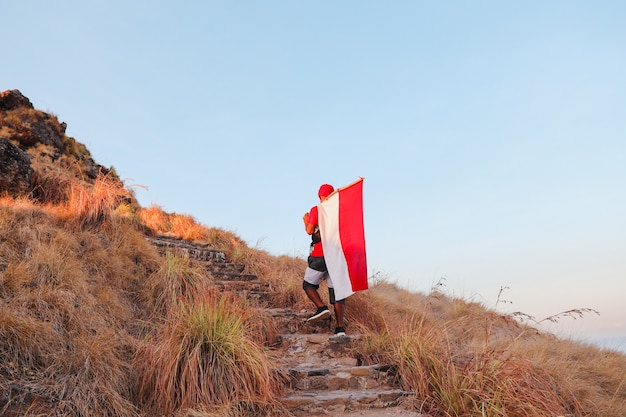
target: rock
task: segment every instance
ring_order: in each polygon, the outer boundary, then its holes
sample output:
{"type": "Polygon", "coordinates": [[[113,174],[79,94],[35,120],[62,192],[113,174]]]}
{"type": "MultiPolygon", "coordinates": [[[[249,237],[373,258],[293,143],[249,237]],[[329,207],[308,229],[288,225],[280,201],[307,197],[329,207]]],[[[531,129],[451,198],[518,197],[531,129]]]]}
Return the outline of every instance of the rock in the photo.
{"type": "Polygon", "coordinates": [[[26,107],[32,109],[34,108],[32,104],[28,98],[23,95],[19,90],[8,90],[0,93],[0,110],[12,110],[21,107],[26,107]]]}
{"type": "Polygon", "coordinates": [[[30,192],[33,178],[34,171],[31,165],[31,160],[28,154],[15,145],[9,140],[5,138],[0,138],[0,193],[7,192],[12,195],[24,195],[30,192]]]}
{"type": "Polygon", "coordinates": [[[59,153],[63,153],[65,149],[65,144],[64,140],[66,127],[66,123],[60,123],[56,117],[41,111],[35,110],[29,99],[22,95],[19,90],[8,90],[0,93],[0,111],[4,113],[4,117],[0,117],[0,125],[5,129],[5,138],[7,134],[10,139],[19,144],[22,149],[32,147],[39,143],[51,146],[56,149],[59,153]]]}
{"type": "MultiPolygon", "coordinates": [[[[96,179],[99,174],[107,174],[111,171],[96,163],[85,146],[74,139],[66,136],[66,123],[60,122],[56,116],[35,109],[29,99],[21,94],[20,90],[8,90],[0,93],[0,131],[3,137],[9,139],[22,149],[31,153],[31,157],[35,162],[40,159],[31,151],[42,144],[49,147],[51,151],[45,153],[44,163],[55,163],[63,157],[73,158],[78,162],[77,166],[80,171],[80,178],[96,179]]],[[[34,166],[41,165],[34,162],[34,166]]]]}
{"type": "Polygon", "coordinates": [[[66,127],[64,123],[59,123],[56,117],[40,111],[32,110],[25,112],[21,110],[11,110],[7,113],[19,114],[20,123],[12,126],[12,132],[11,139],[17,142],[24,149],[33,147],[39,143],[50,146],[55,149],[58,155],[62,154],[65,150],[65,144],[64,140],[66,127]]]}

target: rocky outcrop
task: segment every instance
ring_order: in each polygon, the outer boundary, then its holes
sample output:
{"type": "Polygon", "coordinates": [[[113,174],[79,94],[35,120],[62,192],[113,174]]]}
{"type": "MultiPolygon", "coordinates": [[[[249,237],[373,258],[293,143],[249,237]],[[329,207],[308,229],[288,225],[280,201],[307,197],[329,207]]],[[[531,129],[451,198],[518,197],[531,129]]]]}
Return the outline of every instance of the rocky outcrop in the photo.
{"type": "Polygon", "coordinates": [[[27,113],[23,113],[23,123],[14,127],[15,134],[13,138],[24,148],[30,148],[40,143],[54,148],[58,154],[64,153],[65,149],[65,141],[64,141],[66,125],[58,122],[57,118],[46,113],[34,110],[27,113]]]}
{"type": "Polygon", "coordinates": [[[24,107],[32,109],[34,108],[32,104],[28,98],[23,95],[19,90],[8,90],[0,93],[0,110],[12,110],[20,107],[24,107]]]}
{"type": "Polygon", "coordinates": [[[23,149],[31,148],[39,143],[53,147],[59,154],[65,152],[65,138],[66,123],[60,123],[56,117],[41,111],[35,110],[29,99],[24,96],[17,90],[8,90],[0,93],[0,126],[5,135],[23,149]]]}
{"type": "Polygon", "coordinates": [[[30,196],[37,199],[46,194],[45,186],[53,184],[46,173],[56,171],[62,174],[54,181],[61,182],[71,177],[80,181],[96,179],[99,174],[109,174],[110,170],[96,163],[85,146],[72,138],[66,136],[66,124],[58,120],[56,116],[34,109],[33,104],[18,90],[8,90],[0,93],[0,139],[2,143],[0,150],[0,194],[7,193],[14,196],[23,195],[33,188],[37,190],[30,196]]]}
{"type": "Polygon", "coordinates": [[[29,193],[31,189],[34,171],[31,165],[31,160],[28,154],[15,145],[9,140],[5,138],[0,138],[0,192],[4,191],[12,195],[25,195],[29,193]]]}

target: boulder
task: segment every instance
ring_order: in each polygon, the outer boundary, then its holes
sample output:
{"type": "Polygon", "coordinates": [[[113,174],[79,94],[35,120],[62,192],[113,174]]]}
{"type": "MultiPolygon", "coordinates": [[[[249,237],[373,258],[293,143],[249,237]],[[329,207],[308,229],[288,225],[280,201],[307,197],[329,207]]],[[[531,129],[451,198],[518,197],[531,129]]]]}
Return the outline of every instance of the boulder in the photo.
{"type": "Polygon", "coordinates": [[[66,124],[58,121],[57,117],[35,109],[29,99],[21,94],[20,90],[7,90],[0,93],[0,128],[4,127],[4,136],[15,142],[23,149],[29,148],[41,143],[56,148],[61,155],[65,150],[65,136],[66,124]]]}
{"type": "Polygon", "coordinates": [[[65,123],[59,123],[56,117],[40,111],[36,111],[25,120],[28,122],[21,126],[19,140],[21,145],[27,147],[32,147],[39,143],[50,146],[56,149],[62,154],[65,149],[64,139],[66,126],[65,123]]]}
{"type": "Polygon", "coordinates": [[[7,193],[14,196],[28,194],[31,190],[34,171],[31,165],[31,160],[28,154],[6,138],[0,138],[0,194],[7,193]]]}
{"type": "Polygon", "coordinates": [[[23,95],[19,90],[8,90],[0,93],[0,110],[12,110],[21,107],[34,108],[32,104],[28,98],[23,95]]]}

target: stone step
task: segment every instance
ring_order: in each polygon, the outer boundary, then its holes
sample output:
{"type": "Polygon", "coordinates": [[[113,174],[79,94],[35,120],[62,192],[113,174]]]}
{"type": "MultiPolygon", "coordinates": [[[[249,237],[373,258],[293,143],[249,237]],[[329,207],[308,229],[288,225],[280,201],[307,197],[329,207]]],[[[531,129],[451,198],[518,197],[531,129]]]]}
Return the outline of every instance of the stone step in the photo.
{"type": "Polygon", "coordinates": [[[241,291],[237,291],[236,293],[241,296],[251,301],[254,301],[255,305],[260,306],[268,306],[275,295],[273,292],[253,291],[249,291],[243,290],[241,291]]]}
{"type": "Polygon", "coordinates": [[[193,260],[200,263],[203,268],[215,279],[221,281],[256,281],[258,277],[252,274],[244,274],[245,265],[240,263],[231,263],[226,261],[225,254],[222,252],[211,248],[207,245],[166,237],[159,237],[157,238],[145,238],[149,241],[163,254],[168,250],[175,252],[187,254],[193,260]]]}
{"type": "Polygon", "coordinates": [[[208,245],[204,244],[193,243],[179,239],[161,236],[156,238],[150,237],[145,238],[150,242],[163,254],[166,250],[187,254],[190,258],[199,261],[226,262],[225,254],[221,251],[209,247],[208,245]]]}
{"type": "Polygon", "coordinates": [[[289,393],[283,396],[280,400],[281,403],[297,415],[330,415],[333,413],[337,414],[348,411],[377,408],[378,409],[398,406],[404,399],[413,395],[413,393],[398,389],[387,389],[375,390],[352,390],[348,391],[342,390],[317,391],[297,392],[289,393]]]}
{"type": "Polygon", "coordinates": [[[220,291],[227,292],[237,296],[237,297],[251,301],[250,306],[253,306],[257,308],[261,307],[261,308],[269,306],[276,294],[272,291],[261,291],[245,289],[238,289],[230,288],[226,285],[218,285],[221,283],[217,282],[217,286],[220,291]]]}
{"type": "Polygon", "coordinates": [[[339,336],[334,336],[331,332],[323,334],[280,334],[280,346],[283,353],[282,362],[285,368],[290,368],[299,366],[307,368],[342,366],[355,366],[360,365],[355,357],[354,359],[350,352],[351,346],[351,342],[363,336],[358,334],[339,336]]]}
{"type": "Polygon", "coordinates": [[[242,291],[260,293],[264,292],[268,292],[272,289],[269,283],[260,281],[240,280],[217,280],[213,283],[224,291],[235,291],[237,292],[242,291]]]}
{"type": "MultiPolygon", "coordinates": [[[[249,274],[242,274],[245,269],[245,265],[237,263],[223,262],[204,262],[203,266],[206,271],[212,274],[221,272],[226,273],[230,273],[234,275],[247,275],[249,274]]],[[[249,275],[255,279],[256,279],[256,275],[249,275]]]]}
{"type": "Polygon", "coordinates": [[[343,353],[349,346],[351,342],[362,338],[364,336],[360,334],[348,334],[341,336],[336,336],[330,331],[326,333],[315,333],[311,334],[303,333],[282,333],[281,336],[283,346],[288,346],[289,350],[298,349],[302,350],[316,346],[322,346],[322,348],[329,349],[334,352],[343,353]]]}
{"type": "Polygon", "coordinates": [[[215,279],[223,281],[244,281],[248,282],[257,280],[259,278],[255,275],[247,274],[243,274],[239,272],[219,269],[220,268],[216,268],[209,272],[215,279]]]}
{"type": "Polygon", "coordinates": [[[380,389],[384,388],[388,389],[397,388],[398,384],[398,380],[396,376],[395,368],[389,365],[371,365],[367,366],[346,366],[315,368],[300,367],[281,370],[285,386],[293,390],[307,391],[308,390],[366,390],[375,388],[380,389]]]}
{"type": "Polygon", "coordinates": [[[306,322],[307,318],[311,316],[314,312],[314,310],[297,312],[289,309],[275,308],[264,310],[262,314],[266,314],[274,319],[280,332],[287,334],[295,333],[304,334],[332,334],[333,331],[331,318],[333,314],[327,318],[323,320],[312,322],[306,322]]]}

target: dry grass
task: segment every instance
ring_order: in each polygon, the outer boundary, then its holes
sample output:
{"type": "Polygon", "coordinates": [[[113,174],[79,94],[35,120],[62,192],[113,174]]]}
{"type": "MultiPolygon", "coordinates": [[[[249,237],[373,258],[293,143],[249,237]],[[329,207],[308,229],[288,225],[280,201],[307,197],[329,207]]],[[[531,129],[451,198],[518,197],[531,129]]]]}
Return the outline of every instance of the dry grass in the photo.
{"type": "MultiPolygon", "coordinates": [[[[380,279],[369,291],[356,294],[348,300],[347,317],[352,332],[361,332],[368,335],[357,354],[367,361],[389,361],[398,365],[404,385],[415,391],[422,400],[415,407],[430,411],[433,416],[491,415],[495,416],[568,415],[613,416],[623,414],[626,396],[624,376],[618,372],[624,369],[624,356],[616,353],[611,366],[602,369],[600,379],[584,368],[581,361],[571,361],[566,355],[550,354],[550,360],[542,353],[555,348],[569,350],[568,341],[560,341],[508,316],[500,315],[480,304],[444,295],[445,285],[435,285],[430,295],[410,293],[380,279]]],[[[286,257],[274,257],[261,250],[251,248],[224,232],[213,229],[213,242],[220,242],[232,261],[246,264],[246,271],[268,282],[277,293],[274,305],[296,309],[309,308],[309,303],[301,289],[301,276],[306,265],[304,260],[286,257]]],[[[588,358],[587,367],[597,370],[598,361],[590,357],[606,357],[607,353],[597,350],[588,358]]],[[[574,309],[569,314],[594,313],[583,309],[574,309]]],[[[554,314],[553,319],[567,318],[568,312],[554,314]]]]}
{"type": "Polygon", "coordinates": [[[175,237],[191,241],[197,241],[209,244],[214,248],[224,252],[229,258],[235,262],[237,261],[237,251],[247,248],[246,243],[233,233],[220,228],[213,227],[209,227],[199,224],[194,217],[185,214],[167,213],[159,205],[151,205],[150,207],[138,209],[138,216],[142,224],[146,226],[152,233],[175,237]]]}
{"type": "MultiPolygon", "coordinates": [[[[130,385],[130,355],[134,342],[123,325],[134,319],[133,301],[128,295],[136,278],[126,275],[134,261],[133,252],[120,253],[116,260],[117,264],[106,261],[107,256],[82,257],[83,253],[109,253],[108,248],[115,244],[115,236],[101,230],[97,241],[91,232],[72,232],[57,222],[56,213],[50,214],[35,206],[3,199],[0,209],[0,240],[3,244],[0,253],[0,351],[3,358],[0,373],[4,384],[21,388],[0,405],[0,411],[9,412],[22,409],[23,403],[40,404],[56,404],[56,415],[94,414],[109,416],[135,416],[136,410],[132,403],[130,385]],[[126,279],[119,280],[117,275],[123,275],[126,279]]],[[[117,225],[116,233],[133,233],[131,226],[117,225]]]]}
{"type": "MultiPolygon", "coordinates": [[[[0,414],[138,416],[164,414],[175,416],[253,416],[285,414],[275,401],[276,387],[270,357],[264,345],[272,344],[276,331],[272,323],[255,314],[244,301],[216,293],[207,274],[183,255],[168,253],[161,258],[140,232],[144,226],[157,233],[209,243],[225,252],[230,261],[245,264],[245,272],[256,275],[275,291],[274,305],[298,310],[311,307],[300,286],[305,260],[283,256],[277,257],[248,246],[231,232],[196,224],[192,217],[166,213],[157,207],[126,211],[119,182],[109,183],[103,175],[94,186],[75,186],[75,193],[59,204],[38,205],[27,199],[0,198],[0,357],[0,414]]],[[[378,278],[369,289],[347,299],[346,319],[351,333],[365,334],[353,353],[367,363],[384,362],[396,365],[402,386],[417,393],[415,408],[434,416],[626,416],[626,355],[559,339],[475,303],[446,295],[439,285],[428,295],[411,293],[378,278]]],[[[576,309],[551,316],[560,319],[593,311],[576,309]]]]}
{"type": "Polygon", "coordinates": [[[187,298],[191,294],[200,286],[204,286],[207,279],[203,273],[192,266],[187,255],[180,255],[167,250],[164,260],[159,270],[149,276],[144,286],[147,295],[145,296],[146,300],[154,303],[152,314],[156,314],[156,317],[164,317],[183,299],[187,298]]]}
{"type": "Polygon", "coordinates": [[[60,214],[66,215],[66,221],[75,223],[79,228],[91,227],[98,225],[106,221],[110,222],[114,219],[113,215],[117,207],[126,199],[131,199],[131,194],[120,181],[109,179],[108,175],[104,174],[99,174],[93,185],[75,180],[70,181],[69,189],[66,202],[61,206],[60,214]]]}
{"type": "Polygon", "coordinates": [[[262,250],[255,248],[250,248],[246,243],[233,233],[220,228],[208,227],[198,224],[193,217],[174,213],[167,213],[159,205],[153,205],[147,208],[143,208],[138,211],[138,216],[143,224],[154,233],[208,244],[212,247],[225,253],[230,262],[243,264],[245,268],[244,273],[256,275],[260,280],[270,283],[271,287],[277,294],[273,301],[276,306],[298,308],[304,308],[308,306],[308,302],[301,288],[301,281],[306,262],[302,259],[285,256],[273,256],[262,250]]]}
{"type": "Polygon", "coordinates": [[[434,416],[609,416],[626,415],[626,356],[615,352],[609,352],[554,337],[518,323],[511,318],[497,314],[479,305],[448,297],[437,290],[427,296],[411,294],[385,282],[380,282],[367,292],[353,297],[349,300],[348,311],[357,310],[351,317],[351,323],[366,335],[355,353],[367,363],[395,363],[403,386],[417,394],[416,409],[434,416]]]}
{"type": "MultiPolygon", "coordinates": [[[[1,413],[49,413],[53,403],[57,415],[108,415],[131,416],[139,414],[130,379],[132,366],[145,370],[147,366],[141,353],[135,354],[141,335],[147,331],[198,342],[197,346],[183,345],[193,350],[187,354],[197,362],[184,361],[190,366],[181,376],[183,384],[192,383],[196,371],[211,374],[216,384],[199,386],[195,397],[188,391],[156,408],[169,407],[180,399],[179,413],[197,402],[191,398],[202,398],[205,413],[228,400],[229,415],[244,415],[251,412],[275,413],[278,408],[272,401],[276,387],[268,357],[262,345],[274,339],[274,326],[227,297],[215,298],[205,274],[191,265],[189,260],[169,253],[162,261],[132,222],[126,221],[115,212],[120,190],[102,178],[94,187],[75,187],[76,194],[60,205],[37,206],[27,199],[2,198],[0,208],[0,346],[3,362],[0,366],[1,413]],[[214,355],[205,363],[206,346],[214,355]],[[159,317],[168,317],[164,326],[159,317]]],[[[173,224],[188,225],[172,231],[188,230],[190,222],[175,220],[188,218],[175,216],[173,224]]],[[[188,413],[196,413],[196,406],[187,409],[188,413]]],[[[237,239],[227,238],[239,246],[237,239]]],[[[182,350],[170,354],[184,354],[182,350]]]]}
{"type": "Polygon", "coordinates": [[[135,360],[138,379],[138,395],[147,406],[160,415],[168,414],[177,410],[201,406],[213,407],[228,404],[267,404],[272,402],[277,391],[277,382],[274,377],[270,363],[262,347],[254,341],[254,321],[251,311],[236,303],[236,299],[213,291],[198,291],[187,301],[182,301],[172,311],[162,329],[139,349],[135,360]]]}

